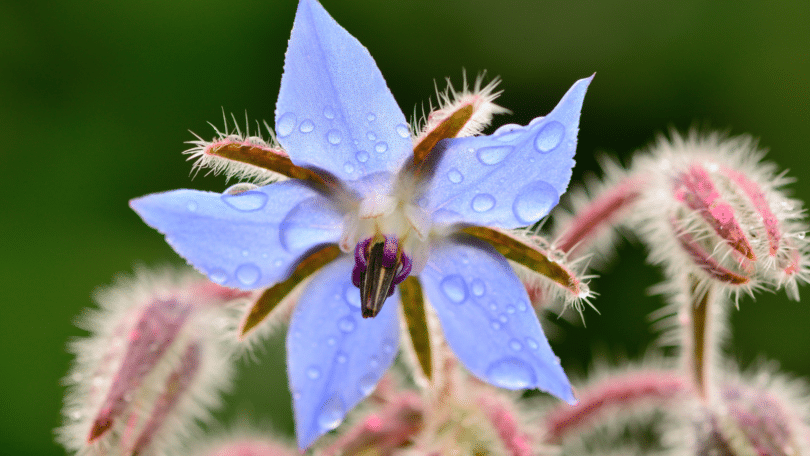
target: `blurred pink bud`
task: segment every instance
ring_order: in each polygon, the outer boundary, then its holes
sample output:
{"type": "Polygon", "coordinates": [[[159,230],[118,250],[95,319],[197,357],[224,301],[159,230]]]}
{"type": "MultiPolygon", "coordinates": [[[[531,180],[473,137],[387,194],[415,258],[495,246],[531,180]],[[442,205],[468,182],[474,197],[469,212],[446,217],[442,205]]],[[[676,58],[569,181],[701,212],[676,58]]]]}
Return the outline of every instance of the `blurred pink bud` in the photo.
{"type": "Polygon", "coordinates": [[[217,405],[220,391],[230,383],[230,371],[223,333],[230,324],[222,302],[242,295],[217,286],[211,286],[198,275],[188,275],[175,279],[141,272],[136,278],[122,281],[96,296],[101,309],[89,313],[83,325],[92,335],[70,345],[77,359],[66,380],[69,386],[64,408],[65,424],[58,430],[59,438],[67,448],[87,454],[136,453],[142,455],[165,454],[207,414],[207,410],[217,405]],[[161,440],[160,448],[151,448],[156,439],[161,440]]]}

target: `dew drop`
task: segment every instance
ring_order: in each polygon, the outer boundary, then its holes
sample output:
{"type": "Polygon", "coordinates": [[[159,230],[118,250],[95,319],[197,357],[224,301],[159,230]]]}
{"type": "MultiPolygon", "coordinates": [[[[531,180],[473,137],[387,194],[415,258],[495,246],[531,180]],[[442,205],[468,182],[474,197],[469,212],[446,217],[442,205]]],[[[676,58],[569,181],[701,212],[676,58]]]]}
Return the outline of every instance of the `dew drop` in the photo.
{"type": "Polygon", "coordinates": [[[505,323],[504,324],[508,322],[508,318],[506,314],[501,313],[502,314],[499,314],[498,319],[501,323],[505,323]]]}
{"type": "Polygon", "coordinates": [[[320,369],[315,366],[311,366],[307,368],[306,373],[307,377],[312,380],[316,380],[320,378],[321,374],[321,373],[320,369]]]}
{"type": "Polygon", "coordinates": [[[344,364],[348,361],[348,357],[346,353],[339,351],[336,355],[336,361],[340,364],[344,364]]]}
{"type": "Polygon", "coordinates": [[[516,312],[516,308],[514,306],[510,305],[507,305],[505,309],[508,314],[513,314],[516,312]]]}
{"type": "Polygon", "coordinates": [[[260,270],[255,264],[250,263],[246,263],[239,266],[236,270],[236,277],[239,282],[243,285],[247,286],[251,286],[255,284],[259,279],[261,275],[260,270]]]}
{"type": "Polygon", "coordinates": [[[335,118],[335,113],[333,109],[329,106],[325,106],[323,110],[323,115],[325,118],[330,119],[330,120],[335,118]]]}
{"type": "Polygon", "coordinates": [[[555,121],[551,121],[540,129],[534,141],[534,145],[538,152],[543,153],[548,153],[557,147],[561,142],[565,134],[565,127],[559,122],[555,121]]]}
{"type": "Polygon", "coordinates": [[[245,257],[249,256],[249,250],[245,250],[247,249],[243,250],[242,250],[241,254],[244,258],[245,257]]]}
{"type": "Polygon", "coordinates": [[[326,137],[328,142],[333,145],[339,145],[342,139],[342,135],[339,130],[334,129],[330,129],[327,133],[326,137]]]}
{"type": "Polygon", "coordinates": [[[361,299],[359,289],[351,284],[347,284],[344,289],[343,297],[346,303],[351,306],[359,309],[361,306],[361,299]]]}
{"type": "Polygon", "coordinates": [[[345,172],[350,174],[354,172],[355,168],[353,164],[352,163],[347,161],[346,163],[345,161],[343,168],[345,172]]]}
{"type": "Polygon", "coordinates": [[[483,281],[479,279],[474,279],[471,284],[471,288],[473,295],[477,296],[479,297],[484,295],[486,291],[486,287],[483,281]]]}
{"type": "Polygon", "coordinates": [[[296,124],[296,118],[295,114],[291,112],[288,112],[281,115],[278,119],[276,123],[276,132],[279,137],[285,137],[291,134],[296,124]]]}
{"type": "Polygon", "coordinates": [[[375,376],[371,374],[368,374],[362,377],[361,377],[358,383],[358,387],[360,392],[363,396],[367,396],[372,393],[377,382],[375,376]]]}
{"type": "Polygon", "coordinates": [[[378,365],[380,364],[378,359],[376,356],[372,356],[370,359],[369,363],[369,367],[375,369],[380,366],[378,365]]]}
{"type": "Polygon", "coordinates": [[[492,133],[492,137],[496,140],[500,142],[510,142],[516,139],[522,135],[523,131],[523,127],[517,124],[505,124],[492,133]]]}
{"type": "Polygon", "coordinates": [[[198,208],[198,203],[194,201],[189,201],[186,206],[188,211],[193,212],[195,212],[198,208]]]}
{"type": "Polygon", "coordinates": [[[520,125],[512,123],[513,124],[505,124],[500,127],[493,132],[491,136],[497,136],[505,134],[521,128],[522,128],[520,125]]]}
{"type": "Polygon", "coordinates": [[[500,330],[502,326],[501,325],[498,321],[494,320],[493,319],[490,323],[491,328],[494,330],[500,330]]]}
{"type": "Polygon", "coordinates": [[[220,197],[228,206],[239,211],[246,212],[250,212],[259,210],[263,208],[267,202],[268,198],[267,194],[257,191],[247,191],[234,195],[224,194],[220,197]]]}
{"type": "Polygon", "coordinates": [[[227,274],[224,270],[216,269],[211,271],[208,275],[209,279],[213,282],[218,284],[222,284],[226,282],[228,278],[227,274]]]}
{"type": "Polygon", "coordinates": [[[410,136],[410,131],[408,126],[404,124],[400,124],[395,127],[395,128],[400,137],[405,138],[409,138],[410,136]]]}
{"type": "Polygon", "coordinates": [[[509,346],[512,350],[517,351],[521,351],[523,348],[523,344],[519,341],[515,339],[513,339],[509,341],[509,346]]]}
{"type": "Polygon", "coordinates": [[[237,183],[227,188],[223,193],[227,195],[237,195],[258,188],[258,186],[254,184],[248,183],[237,183]]]}
{"type": "Polygon", "coordinates": [[[368,121],[371,122],[375,120],[376,119],[376,115],[373,113],[368,113],[367,118],[368,121]]]}
{"type": "Polygon", "coordinates": [[[366,135],[367,139],[371,141],[375,141],[377,137],[375,133],[371,131],[368,131],[366,135]]]}
{"type": "Polygon", "coordinates": [[[474,211],[479,212],[485,212],[493,208],[495,204],[495,199],[491,194],[482,193],[475,196],[471,201],[471,206],[474,211]]]}
{"type": "Polygon", "coordinates": [[[338,322],[338,326],[341,331],[345,333],[350,333],[355,329],[356,325],[354,319],[350,316],[341,318],[338,322]]]}
{"type": "Polygon", "coordinates": [[[381,153],[385,152],[388,150],[388,146],[386,142],[381,141],[375,144],[375,148],[376,152],[381,153]]]}
{"type": "Polygon", "coordinates": [[[528,347],[533,350],[537,350],[539,347],[538,343],[533,339],[528,337],[525,339],[528,347]]]}
{"type": "Polygon", "coordinates": [[[328,346],[332,346],[336,345],[337,341],[335,337],[331,337],[327,338],[326,342],[328,346]]]}
{"type": "Polygon", "coordinates": [[[365,151],[359,151],[355,154],[355,158],[359,161],[357,162],[363,163],[367,162],[369,158],[369,154],[365,151]]]}
{"type": "Polygon", "coordinates": [[[462,303],[467,297],[467,288],[463,278],[457,274],[453,274],[445,277],[440,283],[440,287],[442,291],[447,297],[451,301],[455,303],[462,303]]]}
{"type": "Polygon", "coordinates": [[[536,377],[534,372],[530,366],[525,362],[517,358],[508,357],[492,363],[486,370],[486,376],[489,382],[496,386],[511,389],[519,389],[533,387],[536,383],[536,377]]]}
{"type": "Polygon", "coordinates": [[[504,160],[507,155],[513,150],[513,146],[492,146],[488,147],[484,147],[477,150],[476,154],[480,162],[486,165],[494,165],[499,163],[504,160]]]}
{"type": "Polygon", "coordinates": [[[453,183],[457,184],[462,182],[464,178],[463,174],[456,168],[452,168],[448,171],[447,176],[448,180],[453,183]]]}
{"type": "Polygon", "coordinates": [[[299,126],[299,131],[303,133],[308,133],[313,131],[315,126],[313,122],[308,119],[304,119],[299,126]]]}
{"type": "Polygon", "coordinates": [[[392,342],[388,339],[386,339],[383,344],[383,352],[386,354],[390,354],[394,352],[395,348],[393,342],[392,342]]]}
{"type": "Polygon", "coordinates": [[[343,404],[340,398],[336,394],[324,402],[320,408],[321,412],[317,418],[317,422],[322,431],[326,432],[336,428],[341,422],[345,412],[343,404]]]}
{"type": "Polygon", "coordinates": [[[521,189],[516,196],[512,206],[513,212],[516,218],[521,222],[526,224],[530,224],[535,222],[549,213],[549,211],[559,202],[559,196],[556,189],[548,183],[541,180],[538,180],[528,184],[521,189]]]}
{"type": "Polygon", "coordinates": [[[281,267],[283,264],[283,260],[280,258],[276,258],[273,263],[275,267],[281,267]]]}

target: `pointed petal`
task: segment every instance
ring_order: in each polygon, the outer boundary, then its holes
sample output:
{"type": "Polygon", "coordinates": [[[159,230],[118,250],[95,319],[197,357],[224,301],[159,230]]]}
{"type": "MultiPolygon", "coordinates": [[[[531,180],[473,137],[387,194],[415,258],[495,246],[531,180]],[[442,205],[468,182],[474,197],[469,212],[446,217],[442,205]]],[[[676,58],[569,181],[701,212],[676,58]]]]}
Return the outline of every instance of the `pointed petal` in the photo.
{"type": "Polygon", "coordinates": [[[547,341],[531,306],[525,289],[505,259],[487,244],[468,237],[459,236],[434,246],[427,264],[420,276],[427,297],[436,310],[447,342],[464,365],[476,376],[496,386],[511,389],[536,388],[546,391],[568,402],[575,402],[569,381],[547,341]]]}
{"type": "Polygon", "coordinates": [[[241,289],[255,289],[271,285],[289,276],[297,260],[310,249],[318,245],[338,242],[341,233],[342,215],[335,211],[328,200],[313,190],[294,181],[273,184],[237,194],[222,194],[189,190],[179,190],[149,195],[132,200],[130,205],[148,225],[166,235],[166,241],[186,260],[215,283],[241,289]]]}
{"type": "Polygon", "coordinates": [[[276,135],[296,165],[321,168],[346,181],[352,181],[371,173],[380,172],[396,173],[412,150],[412,141],[406,121],[368,50],[332,19],[316,0],[302,0],[299,4],[286,56],[285,67],[276,109],[276,135]]]}
{"type": "Polygon", "coordinates": [[[394,360],[399,342],[398,308],[400,300],[396,291],[375,318],[361,318],[360,291],[352,284],[351,275],[354,259],[349,256],[344,256],[323,268],[313,279],[302,295],[291,320],[287,341],[287,358],[290,387],[293,397],[297,439],[300,449],[306,449],[320,436],[338,426],[347,412],[373,391],[378,381],[394,360]]]}
{"type": "Polygon", "coordinates": [[[505,228],[514,228],[533,224],[548,213],[558,202],[560,196],[568,186],[574,161],[580,112],[586,90],[593,76],[576,82],[549,115],[534,120],[527,126],[502,128],[490,136],[448,139],[437,144],[437,163],[433,169],[434,174],[425,194],[427,210],[434,212],[434,220],[439,223],[461,222],[505,228]]]}

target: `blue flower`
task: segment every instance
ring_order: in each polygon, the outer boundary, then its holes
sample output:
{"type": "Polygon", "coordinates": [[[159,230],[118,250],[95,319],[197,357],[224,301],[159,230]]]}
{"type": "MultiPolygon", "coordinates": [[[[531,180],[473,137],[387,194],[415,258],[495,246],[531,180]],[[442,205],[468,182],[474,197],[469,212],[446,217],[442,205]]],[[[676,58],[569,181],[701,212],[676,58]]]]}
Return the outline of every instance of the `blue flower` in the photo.
{"type": "Polygon", "coordinates": [[[570,180],[581,106],[590,78],[577,81],[551,113],[524,126],[501,128],[494,135],[444,139],[422,156],[414,155],[414,143],[407,123],[368,51],[330,17],[316,0],[301,0],[291,35],[276,110],[276,134],[299,178],[247,190],[213,193],[182,189],[133,199],[130,206],[184,258],[214,282],[241,289],[267,288],[287,280],[305,259],[329,245],[337,245],[343,253],[316,272],[300,296],[290,324],[287,342],[289,383],[293,394],[298,443],[302,449],[340,423],[347,412],[369,394],[395,358],[399,342],[399,282],[416,279],[441,324],[446,342],[470,372],[493,385],[512,389],[539,388],[570,402],[575,401],[570,384],[548,344],[522,284],[507,261],[492,245],[460,231],[471,226],[512,229],[533,224],[553,208],[570,180]]]}

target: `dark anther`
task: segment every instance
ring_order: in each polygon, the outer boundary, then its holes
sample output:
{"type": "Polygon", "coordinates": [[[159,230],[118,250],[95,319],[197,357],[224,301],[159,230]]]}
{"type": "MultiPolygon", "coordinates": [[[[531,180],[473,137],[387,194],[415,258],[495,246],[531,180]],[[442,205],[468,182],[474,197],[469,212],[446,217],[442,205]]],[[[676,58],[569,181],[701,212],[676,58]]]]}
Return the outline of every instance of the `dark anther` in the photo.
{"type": "Polygon", "coordinates": [[[374,317],[378,314],[387,298],[393,294],[394,287],[405,279],[411,271],[411,261],[404,253],[400,251],[397,239],[392,236],[387,236],[381,241],[370,245],[370,239],[360,242],[355,251],[355,264],[352,274],[353,283],[360,289],[361,299],[361,311],[364,318],[374,317]]]}

